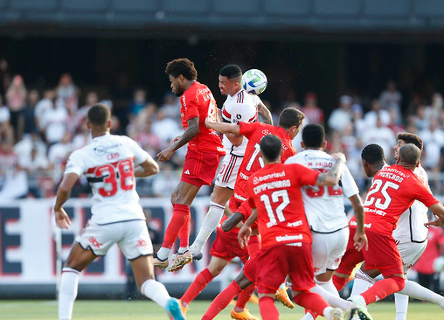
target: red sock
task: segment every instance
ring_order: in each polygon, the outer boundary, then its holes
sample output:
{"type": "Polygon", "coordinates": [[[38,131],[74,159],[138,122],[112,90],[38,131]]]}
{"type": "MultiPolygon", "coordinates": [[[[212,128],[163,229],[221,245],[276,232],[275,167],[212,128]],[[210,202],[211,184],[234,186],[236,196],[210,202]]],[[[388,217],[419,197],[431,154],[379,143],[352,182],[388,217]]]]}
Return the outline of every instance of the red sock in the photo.
{"type": "Polygon", "coordinates": [[[275,299],[271,297],[266,296],[259,298],[259,303],[260,313],[263,320],[279,320],[279,313],[274,303],[275,299]]]}
{"type": "Polygon", "coordinates": [[[255,235],[254,235],[250,237],[247,248],[250,259],[253,259],[258,254],[261,249],[261,243],[259,239],[259,236],[255,235]]]}
{"type": "Polygon", "coordinates": [[[376,282],[373,286],[360,295],[365,299],[367,305],[383,299],[389,295],[399,291],[403,289],[405,285],[405,281],[402,277],[394,276],[395,277],[390,277],[376,282]]]}
{"type": "Polygon", "coordinates": [[[189,214],[188,213],[187,218],[182,228],[179,232],[178,237],[179,235],[180,247],[185,248],[189,246],[190,227],[190,222],[191,214],[189,214]]]}
{"type": "Polygon", "coordinates": [[[305,314],[311,314],[314,319],[316,319],[319,315],[315,312],[308,309],[305,309],[305,314]]]}
{"type": "Polygon", "coordinates": [[[333,275],[332,280],[334,285],[338,291],[338,292],[342,290],[345,286],[349,280],[349,278],[343,278],[336,276],[338,275],[333,275]]]}
{"type": "Polygon", "coordinates": [[[215,298],[206,312],[202,318],[202,320],[207,320],[214,319],[222,310],[226,308],[233,298],[235,298],[242,290],[236,282],[232,281],[229,286],[225,289],[215,298]]]}
{"type": "Polygon", "coordinates": [[[208,269],[207,268],[200,272],[181,298],[181,301],[187,304],[188,304],[196,298],[213,278],[214,278],[208,269]]]}
{"type": "Polygon", "coordinates": [[[185,205],[178,204],[173,205],[174,210],[173,215],[170,222],[167,227],[164,237],[164,241],[163,242],[162,247],[167,248],[171,248],[179,233],[182,228],[186,222],[190,213],[190,207],[185,205]]]}
{"type": "Polygon", "coordinates": [[[324,309],[329,306],[329,305],[322,296],[318,295],[320,294],[313,293],[307,290],[306,290],[301,293],[293,297],[293,301],[297,304],[307,309],[311,310],[320,315],[323,315],[324,309]]]}
{"type": "Polygon", "coordinates": [[[245,307],[250,298],[254,291],[256,287],[255,284],[252,284],[249,286],[240,293],[236,303],[236,307],[241,309],[245,309],[245,307]]]}

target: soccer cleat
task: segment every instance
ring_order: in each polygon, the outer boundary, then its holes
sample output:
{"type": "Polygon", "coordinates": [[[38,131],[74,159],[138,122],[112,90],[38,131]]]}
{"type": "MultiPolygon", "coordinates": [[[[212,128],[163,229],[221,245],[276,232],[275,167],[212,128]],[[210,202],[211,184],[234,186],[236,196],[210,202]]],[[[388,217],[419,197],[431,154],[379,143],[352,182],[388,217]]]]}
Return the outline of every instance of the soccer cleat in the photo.
{"type": "Polygon", "coordinates": [[[188,251],[185,252],[181,254],[177,254],[177,255],[174,259],[170,267],[168,267],[167,271],[172,272],[174,272],[182,269],[184,266],[192,261],[192,256],[190,252],[188,251]]]}
{"type": "Polygon", "coordinates": [[[237,313],[234,309],[232,309],[230,314],[232,319],[243,320],[260,320],[259,318],[252,315],[251,314],[249,311],[249,309],[245,309],[241,312],[237,313]]]}
{"type": "Polygon", "coordinates": [[[185,316],[189,308],[190,307],[185,307],[183,304],[182,300],[181,299],[177,300],[179,301],[179,304],[182,312],[184,316],[185,316]]]}
{"type": "Polygon", "coordinates": [[[334,308],[331,313],[330,318],[330,320],[344,320],[343,313],[343,311],[339,308],[334,308]]]}
{"type": "Polygon", "coordinates": [[[294,305],[287,293],[287,287],[283,288],[285,289],[279,288],[276,292],[276,299],[280,301],[285,307],[292,309],[294,308],[294,305]]]}
{"type": "Polygon", "coordinates": [[[180,305],[179,300],[175,299],[176,298],[172,298],[167,301],[167,306],[166,304],[165,309],[170,319],[171,320],[185,320],[185,317],[183,313],[180,305]]]}
{"type": "Polygon", "coordinates": [[[203,256],[202,252],[198,252],[200,253],[196,255],[193,255],[193,261],[200,261],[203,257],[203,256]]]}
{"type": "Polygon", "coordinates": [[[344,320],[352,320],[357,319],[358,315],[357,316],[358,310],[356,307],[349,307],[344,313],[344,320]]]}
{"type": "Polygon", "coordinates": [[[367,310],[365,303],[362,303],[359,298],[359,295],[351,297],[350,298],[346,300],[348,300],[354,303],[357,309],[357,315],[358,315],[360,320],[373,320],[372,316],[371,316],[367,310]]]}
{"type": "Polygon", "coordinates": [[[154,254],[153,259],[153,261],[154,267],[158,267],[163,270],[168,267],[169,263],[168,258],[164,260],[159,259],[157,256],[157,254],[154,254]]]}

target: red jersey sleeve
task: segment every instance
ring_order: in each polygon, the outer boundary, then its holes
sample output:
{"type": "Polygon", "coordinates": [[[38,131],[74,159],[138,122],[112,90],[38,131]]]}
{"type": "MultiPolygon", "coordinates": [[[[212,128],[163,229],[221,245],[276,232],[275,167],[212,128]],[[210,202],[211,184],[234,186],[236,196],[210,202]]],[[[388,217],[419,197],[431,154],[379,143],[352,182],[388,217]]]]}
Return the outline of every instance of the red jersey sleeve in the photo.
{"type": "Polygon", "coordinates": [[[184,114],[183,119],[186,121],[193,118],[198,117],[199,117],[199,112],[198,103],[195,90],[190,92],[185,92],[181,99],[181,103],[184,109],[184,114]]]}
{"type": "Polygon", "coordinates": [[[256,131],[258,123],[253,123],[239,122],[240,129],[239,130],[240,135],[243,135],[247,137],[247,138],[253,134],[256,131]]]}
{"type": "Polygon", "coordinates": [[[440,202],[435,198],[434,198],[429,189],[424,186],[419,180],[416,181],[415,192],[415,198],[421,202],[427,207],[429,207],[440,202]]]}
{"type": "MultiPolygon", "coordinates": [[[[247,200],[251,209],[255,209],[256,207],[254,200],[250,195],[247,200]]],[[[250,194],[252,191],[252,186],[253,185],[249,184],[250,194]]]]}
{"type": "Polygon", "coordinates": [[[296,178],[300,186],[311,185],[315,185],[320,172],[316,170],[313,170],[299,164],[289,164],[287,165],[293,167],[291,168],[293,175],[293,177],[296,178]]]}

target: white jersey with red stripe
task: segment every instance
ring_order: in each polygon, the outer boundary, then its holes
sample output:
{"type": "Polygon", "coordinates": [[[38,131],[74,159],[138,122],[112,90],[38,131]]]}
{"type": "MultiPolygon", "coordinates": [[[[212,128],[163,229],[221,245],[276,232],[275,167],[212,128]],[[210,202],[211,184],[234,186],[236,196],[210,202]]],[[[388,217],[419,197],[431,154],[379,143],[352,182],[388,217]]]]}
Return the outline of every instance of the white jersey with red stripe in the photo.
{"type": "Polygon", "coordinates": [[[139,202],[139,197],[135,188],[135,183],[134,166],[140,164],[147,160],[149,156],[145,151],[141,149],[135,141],[126,136],[119,136],[107,134],[93,139],[90,144],[73,152],[70,156],[66,165],[65,174],[74,173],[79,176],[85,174],[91,186],[93,195],[92,199],[93,203],[91,210],[92,212],[92,221],[100,225],[117,222],[124,221],[141,219],[145,220],[144,214],[139,202]]]}
{"type": "MultiPolygon", "coordinates": [[[[409,209],[406,210],[400,217],[396,228],[393,232],[393,236],[395,240],[402,242],[414,242],[421,243],[427,240],[428,228],[424,226],[424,223],[428,222],[428,208],[422,203],[416,200],[409,209]]],[[[420,164],[414,171],[414,173],[418,179],[422,182],[424,186],[429,187],[428,182],[428,177],[426,172],[420,164]]]]}
{"type": "MultiPolygon", "coordinates": [[[[259,97],[256,95],[249,94],[242,89],[239,92],[232,96],[228,95],[221,111],[223,120],[230,123],[247,122],[256,122],[258,119],[257,110],[258,106],[261,101],[259,97]]],[[[235,147],[224,134],[223,140],[223,144],[228,154],[232,154],[236,156],[244,156],[248,141],[244,136],[242,145],[235,147]]]]}
{"type": "MultiPolygon", "coordinates": [[[[317,186],[305,186],[301,188],[304,205],[308,222],[312,231],[320,233],[331,233],[348,226],[348,221],[344,209],[344,195],[348,198],[358,194],[359,190],[348,168],[345,165],[340,181],[340,185],[336,185],[331,187],[317,186]]],[[[329,171],[332,167],[334,163],[333,157],[325,152],[320,150],[313,150],[309,149],[299,153],[286,160],[285,164],[293,163],[297,163],[309,168],[325,172],[329,171]]]]}

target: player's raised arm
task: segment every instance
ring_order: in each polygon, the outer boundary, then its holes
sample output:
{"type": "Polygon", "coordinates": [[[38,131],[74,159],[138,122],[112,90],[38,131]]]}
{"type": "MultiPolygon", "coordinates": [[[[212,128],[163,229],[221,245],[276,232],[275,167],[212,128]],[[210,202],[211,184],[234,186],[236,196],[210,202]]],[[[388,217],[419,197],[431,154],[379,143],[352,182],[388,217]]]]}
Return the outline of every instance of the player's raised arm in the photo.
{"type": "Polygon", "coordinates": [[[273,125],[273,121],[271,112],[270,111],[265,105],[262,101],[258,105],[258,114],[262,117],[262,121],[267,124],[273,125]]]}
{"type": "Polygon", "coordinates": [[[161,161],[168,161],[177,149],[181,148],[184,145],[191,141],[194,137],[198,135],[200,131],[199,126],[199,117],[195,117],[187,120],[188,126],[183,135],[173,142],[171,146],[163,150],[157,154],[157,158],[161,161]]]}
{"type": "Polygon", "coordinates": [[[76,173],[69,173],[64,175],[63,179],[59,186],[57,193],[56,200],[54,207],[54,209],[56,224],[59,228],[68,230],[71,223],[69,217],[65,211],[62,206],[69,198],[73,187],[77,181],[79,177],[76,173]]]}
{"type": "Polygon", "coordinates": [[[240,130],[239,125],[212,121],[208,118],[206,118],[205,123],[206,127],[214,130],[221,133],[225,134],[229,133],[238,134],[240,133],[240,130]]]}
{"type": "Polygon", "coordinates": [[[339,183],[339,179],[342,174],[343,168],[342,164],[344,163],[345,165],[346,160],[345,155],[341,153],[334,153],[336,154],[332,154],[332,155],[335,160],[335,162],[330,170],[326,173],[320,173],[317,179],[316,184],[316,185],[323,186],[333,186],[339,183]]]}

